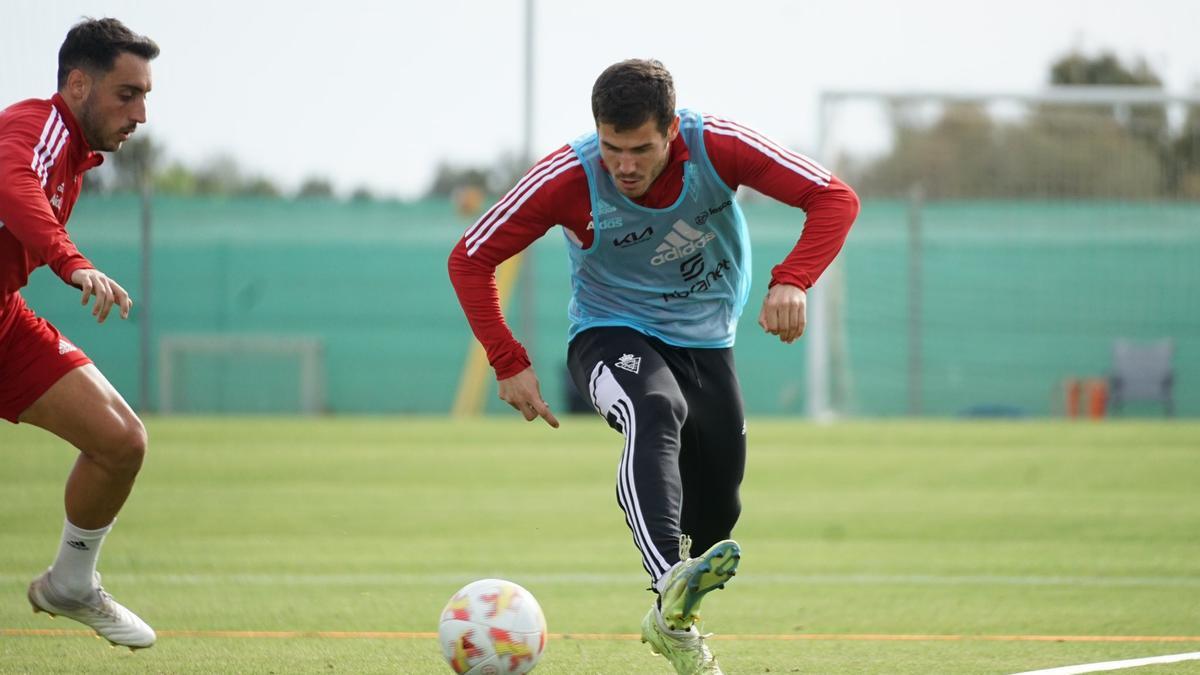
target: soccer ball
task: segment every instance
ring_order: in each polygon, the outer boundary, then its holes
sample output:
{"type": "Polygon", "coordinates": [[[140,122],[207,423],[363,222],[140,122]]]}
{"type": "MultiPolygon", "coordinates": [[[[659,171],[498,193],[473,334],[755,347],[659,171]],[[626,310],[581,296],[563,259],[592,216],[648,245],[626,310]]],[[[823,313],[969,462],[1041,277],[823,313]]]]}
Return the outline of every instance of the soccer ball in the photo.
{"type": "Polygon", "coordinates": [[[532,670],[540,658],[546,645],[547,631],[544,615],[534,596],[521,586],[505,580],[483,579],[468,584],[453,595],[441,613],[438,633],[443,655],[454,672],[463,675],[520,675],[532,670]]]}

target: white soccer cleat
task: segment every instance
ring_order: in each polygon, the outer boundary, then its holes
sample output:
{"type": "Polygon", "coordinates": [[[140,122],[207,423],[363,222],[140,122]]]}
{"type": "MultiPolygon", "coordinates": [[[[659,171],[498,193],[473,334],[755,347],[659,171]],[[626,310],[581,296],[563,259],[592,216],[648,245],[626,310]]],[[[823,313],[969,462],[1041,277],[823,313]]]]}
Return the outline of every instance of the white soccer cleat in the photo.
{"type": "Polygon", "coordinates": [[[99,572],[94,575],[94,587],[89,598],[81,600],[62,597],[50,582],[51,568],[35,579],[29,585],[27,596],[34,612],[44,612],[50,615],[67,617],[91,627],[100,636],[115,646],[126,646],[133,650],[150,647],[156,642],[155,631],[135,614],[117,602],[101,587],[99,572]]]}

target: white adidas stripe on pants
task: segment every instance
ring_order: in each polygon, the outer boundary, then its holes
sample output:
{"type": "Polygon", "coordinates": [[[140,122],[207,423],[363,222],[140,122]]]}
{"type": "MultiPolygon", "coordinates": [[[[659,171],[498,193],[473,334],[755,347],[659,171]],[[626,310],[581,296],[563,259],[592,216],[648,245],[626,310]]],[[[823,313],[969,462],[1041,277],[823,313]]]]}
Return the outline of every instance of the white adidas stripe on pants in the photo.
{"type": "Polygon", "coordinates": [[[641,553],[644,567],[655,581],[662,577],[671,567],[654,546],[638,501],[633,467],[636,450],[637,419],[632,401],[601,360],[593,369],[589,379],[589,392],[592,403],[600,414],[606,418],[612,413],[620,423],[625,442],[618,471],[618,501],[626,516],[626,522],[634,536],[635,544],[641,553]]]}

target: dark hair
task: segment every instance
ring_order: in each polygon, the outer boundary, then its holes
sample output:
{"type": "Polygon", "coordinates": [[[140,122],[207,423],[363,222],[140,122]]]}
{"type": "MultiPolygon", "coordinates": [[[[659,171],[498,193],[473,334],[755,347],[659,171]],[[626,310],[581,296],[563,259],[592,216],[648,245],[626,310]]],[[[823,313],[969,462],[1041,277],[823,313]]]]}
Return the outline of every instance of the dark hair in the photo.
{"type": "Polygon", "coordinates": [[[629,59],[615,64],[604,70],[595,82],[592,92],[592,110],[596,124],[604,123],[613,125],[618,132],[638,128],[650,119],[655,120],[660,131],[665,135],[676,114],[674,85],[671,75],[660,61],[654,60],[629,59]]]}
{"type": "Polygon", "coordinates": [[[69,73],[75,69],[83,69],[95,73],[107,73],[112,69],[114,61],[121,53],[129,52],[150,61],[159,55],[159,46],[148,37],[136,34],[115,18],[94,19],[85,18],[70,29],[59,51],[59,62],[57,76],[59,90],[65,86],[69,73]]]}

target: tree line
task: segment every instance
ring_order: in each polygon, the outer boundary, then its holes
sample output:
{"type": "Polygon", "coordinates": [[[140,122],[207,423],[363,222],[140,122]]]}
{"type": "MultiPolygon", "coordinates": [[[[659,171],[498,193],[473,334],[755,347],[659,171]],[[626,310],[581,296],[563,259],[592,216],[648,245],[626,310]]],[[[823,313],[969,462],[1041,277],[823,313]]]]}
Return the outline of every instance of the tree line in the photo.
{"type": "MultiPolygon", "coordinates": [[[[218,155],[196,165],[189,165],[180,161],[165,162],[166,148],[152,136],[140,134],[123,144],[121,151],[108,156],[109,169],[90,172],[85,179],[84,190],[104,192],[138,192],[147,188],[157,193],[181,196],[216,196],[282,198],[333,198],[337,196],[332,181],[324,176],[311,176],[304,179],[294,191],[285,191],[271,178],[244,170],[232,156],[227,154],[218,155]]],[[[355,188],[348,196],[353,200],[372,200],[377,198],[368,187],[355,188]]]]}
{"type": "MultiPolygon", "coordinates": [[[[839,171],[863,196],[902,196],[919,186],[926,197],[935,199],[1028,197],[1079,198],[1163,198],[1200,199],[1200,106],[1188,106],[1182,124],[1172,124],[1163,105],[1077,106],[1037,104],[1015,121],[999,120],[980,104],[947,104],[932,122],[915,112],[899,108],[892,110],[894,142],[888,155],[868,160],[835,157],[839,171]]],[[[139,191],[147,187],[164,194],[312,198],[336,198],[333,182],[322,176],[307,177],[297,189],[287,194],[274,179],[244,170],[231,155],[221,155],[197,165],[165,161],[166,149],[152,137],[138,135],[111,157],[111,170],[90,173],[84,189],[108,191],[139,191]]],[[[438,163],[424,197],[458,199],[462,193],[499,195],[514,185],[527,168],[528,160],[507,152],[490,165],[438,163]]],[[[1064,86],[1124,85],[1162,88],[1161,78],[1142,60],[1128,66],[1108,52],[1092,57],[1074,51],[1051,64],[1049,83],[1064,86]]],[[[378,199],[365,185],[347,195],[352,200],[378,199]]]]}
{"type": "MultiPolygon", "coordinates": [[[[1181,123],[1172,124],[1163,105],[1034,105],[1016,121],[999,120],[979,104],[947,104],[931,124],[914,112],[894,111],[894,144],[888,155],[866,162],[847,161],[843,172],[865,196],[902,196],[918,186],[926,197],[933,199],[1035,197],[1057,198],[1200,199],[1200,107],[1188,106],[1181,123]]],[[[1128,67],[1112,54],[1089,57],[1075,51],[1052,63],[1049,80],[1052,85],[1073,86],[1121,85],[1162,88],[1162,81],[1143,60],[1128,67]]]]}

